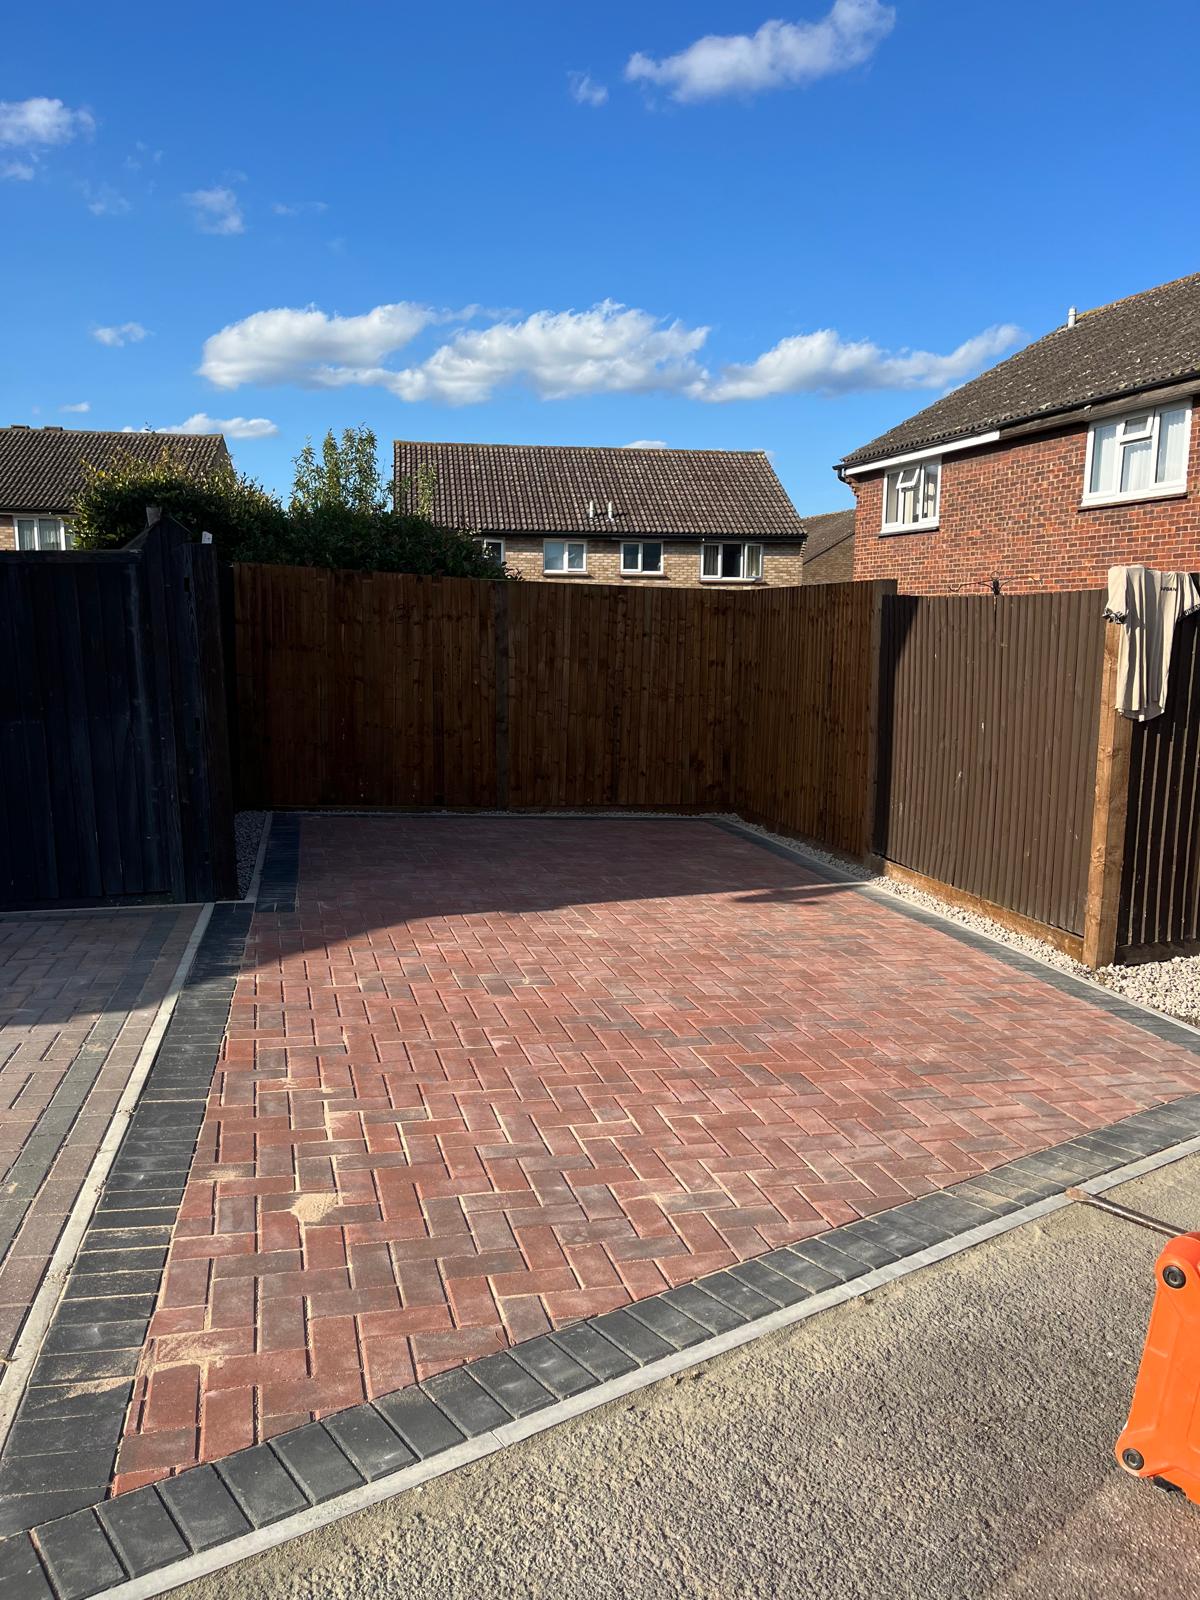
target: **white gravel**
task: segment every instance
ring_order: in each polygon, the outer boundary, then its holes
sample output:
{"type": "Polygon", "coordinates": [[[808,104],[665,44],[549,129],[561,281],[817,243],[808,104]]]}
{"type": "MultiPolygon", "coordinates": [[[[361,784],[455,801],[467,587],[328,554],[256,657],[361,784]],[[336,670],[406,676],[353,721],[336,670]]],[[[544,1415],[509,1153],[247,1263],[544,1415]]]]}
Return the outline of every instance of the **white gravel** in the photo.
{"type": "Polygon", "coordinates": [[[869,872],[839,856],[731,816],[727,819],[780,844],[786,845],[842,871],[854,871],[878,890],[935,912],[964,927],[996,939],[1021,952],[1081,978],[1091,979],[1131,1000],[1200,1027],[1200,953],[1129,966],[1112,965],[1093,972],[1047,942],[1009,930],[985,916],[952,905],[927,892],[883,876],[869,872]]]}
{"type": "Polygon", "coordinates": [[[235,813],[234,825],[237,861],[239,895],[245,897],[254,869],[264,824],[269,813],[265,811],[247,810],[235,813]]]}

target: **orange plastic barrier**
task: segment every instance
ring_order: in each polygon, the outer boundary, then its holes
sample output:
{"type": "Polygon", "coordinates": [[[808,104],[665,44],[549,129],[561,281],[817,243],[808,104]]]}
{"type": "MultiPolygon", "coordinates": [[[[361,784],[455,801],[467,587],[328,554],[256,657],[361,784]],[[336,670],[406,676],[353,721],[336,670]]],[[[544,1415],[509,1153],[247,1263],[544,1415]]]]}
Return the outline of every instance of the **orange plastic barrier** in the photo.
{"type": "Polygon", "coordinates": [[[1127,1472],[1182,1490],[1192,1501],[1200,1505],[1200,1233],[1186,1233],[1168,1241],[1156,1263],[1156,1293],[1129,1416],[1115,1447],[1116,1459],[1127,1472]]]}

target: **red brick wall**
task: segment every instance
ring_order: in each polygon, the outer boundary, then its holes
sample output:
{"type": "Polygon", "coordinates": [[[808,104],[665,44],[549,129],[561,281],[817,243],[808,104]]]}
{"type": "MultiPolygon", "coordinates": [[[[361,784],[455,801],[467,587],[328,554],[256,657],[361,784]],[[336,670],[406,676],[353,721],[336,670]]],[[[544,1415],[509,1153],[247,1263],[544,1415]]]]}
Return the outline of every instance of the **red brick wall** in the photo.
{"type": "Polygon", "coordinates": [[[1110,565],[1140,563],[1166,570],[1200,570],[1200,413],[1192,421],[1187,496],[1097,508],[1082,508],[1087,427],[943,458],[939,528],[933,531],[881,536],[883,472],[856,483],[855,580],[895,578],[902,594],[985,593],[995,576],[1006,593],[1103,587],[1110,565]]]}

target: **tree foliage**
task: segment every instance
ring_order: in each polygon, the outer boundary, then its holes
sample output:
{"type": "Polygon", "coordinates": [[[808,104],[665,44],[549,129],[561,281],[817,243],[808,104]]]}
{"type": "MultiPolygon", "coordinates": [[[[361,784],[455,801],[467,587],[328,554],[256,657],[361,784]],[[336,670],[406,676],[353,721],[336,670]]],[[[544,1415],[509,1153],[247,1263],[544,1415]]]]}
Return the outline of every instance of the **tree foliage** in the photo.
{"type": "Polygon", "coordinates": [[[147,506],[158,505],[196,535],[209,531],[222,557],[226,560],[495,579],[512,575],[471,534],[441,526],[431,520],[432,484],[426,484],[417,509],[389,509],[386,487],[378,468],[375,434],[366,428],[345,430],[340,440],[328,433],[319,458],[309,441],[296,459],[293,490],[287,507],[253,480],[224,465],[200,474],[183,470],[167,448],[154,463],[123,455],[104,468],[85,468],[85,486],[70,516],[76,546],[93,549],[122,547],[145,529],[147,506]]]}

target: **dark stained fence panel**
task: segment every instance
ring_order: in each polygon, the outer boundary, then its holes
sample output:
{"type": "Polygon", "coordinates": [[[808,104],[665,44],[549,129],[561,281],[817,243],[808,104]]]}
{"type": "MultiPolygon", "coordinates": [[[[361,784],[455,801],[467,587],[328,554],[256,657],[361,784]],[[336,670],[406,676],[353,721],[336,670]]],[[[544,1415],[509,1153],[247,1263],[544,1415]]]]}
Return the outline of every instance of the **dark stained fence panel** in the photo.
{"type": "Polygon", "coordinates": [[[1098,724],[1098,689],[1103,648],[1103,598],[1092,591],[1012,597],[884,598],[880,672],[880,747],[875,829],[875,850],[886,859],[1054,928],[1081,935],[1085,910],[1098,724]]]}
{"type": "Polygon", "coordinates": [[[121,552],[0,553],[0,906],[25,906],[149,899],[199,900],[237,893],[214,549],[192,544],[186,531],[166,519],[121,552]]]}
{"type": "Polygon", "coordinates": [[[1161,716],[1132,727],[1129,794],[1121,901],[1118,922],[1118,948],[1134,949],[1200,942],[1200,619],[1194,616],[1181,621],[1174,641],[1167,703],[1161,716]]]}

